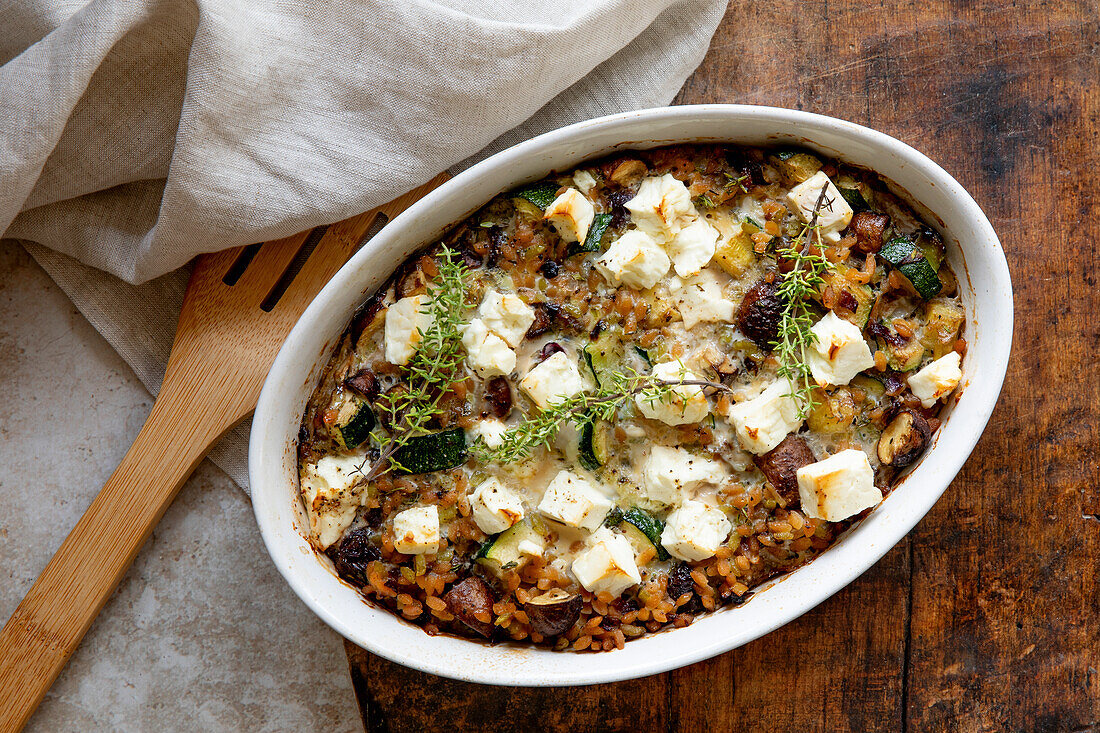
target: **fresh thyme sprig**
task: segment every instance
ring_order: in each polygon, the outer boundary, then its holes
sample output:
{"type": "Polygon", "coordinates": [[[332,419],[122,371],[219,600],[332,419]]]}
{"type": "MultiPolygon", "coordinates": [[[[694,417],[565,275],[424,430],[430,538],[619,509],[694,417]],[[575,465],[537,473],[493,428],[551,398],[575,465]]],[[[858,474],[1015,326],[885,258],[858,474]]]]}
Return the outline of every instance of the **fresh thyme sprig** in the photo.
{"type": "Polygon", "coordinates": [[[490,449],[480,437],[471,450],[474,457],[484,463],[494,462],[504,464],[514,463],[524,460],[540,447],[548,447],[566,422],[572,422],[579,428],[592,422],[613,420],[621,407],[632,398],[641,394],[648,404],[666,403],[673,404],[679,396],[676,388],[684,386],[699,386],[729,391],[725,385],[705,380],[683,379],[668,381],[628,368],[623,372],[606,372],[601,374],[601,384],[593,392],[582,392],[553,403],[544,410],[529,416],[521,423],[505,432],[499,445],[490,449]]]}
{"type": "Polygon", "coordinates": [[[826,197],[827,186],[823,186],[815,205],[810,221],[805,225],[789,247],[777,249],[775,254],[794,265],[778,285],[776,294],[783,305],[778,331],[778,339],[773,345],[780,362],[777,376],[787,379],[790,389],[789,396],[797,402],[799,418],[805,418],[814,405],[812,375],[807,360],[807,351],[818,341],[812,330],[814,323],[813,315],[806,300],[818,293],[824,282],[824,275],[833,269],[833,265],[822,253],[820,227],[817,223],[818,214],[826,197]],[[811,250],[809,239],[812,235],[818,245],[811,250]]]}
{"type": "Polygon", "coordinates": [[[466,306],[467,287],[465,281],[468,269],[462,257],[444,244],[437,259],[438,275],[429,287],[428,298],[421,312],[431,318],[430,325],[420,332],[421,339],[413,356],[407,364],[407,389],[388,392],[379,397],[375,405],[378,410],[395,417],[392,431],[377,429],[371,434],[381,450],[368,471],[360,470],[369,481],[388,467],[404,470],[392,455],[411,439],[427,433],[427,426],[439,413],[442,399],[459,375],[465,359],[460,330],[466,306]]]}

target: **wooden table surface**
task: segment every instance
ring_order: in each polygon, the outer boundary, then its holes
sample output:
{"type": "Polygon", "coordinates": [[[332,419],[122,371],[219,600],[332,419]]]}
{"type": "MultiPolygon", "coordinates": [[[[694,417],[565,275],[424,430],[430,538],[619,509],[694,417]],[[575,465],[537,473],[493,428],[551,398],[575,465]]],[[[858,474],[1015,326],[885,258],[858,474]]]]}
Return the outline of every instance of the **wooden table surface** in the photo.
{"type": "Polygon", "coordinates": [[[893,3],[858,0],[785,0],[757,4],[734,0],[705,60],[677,98],[678,103],[740,102],[811,110],[868,125],[911,144],[945,166],[980,202],[1002,239],[1015,285],[1016,327],[1012,357],[999,405],[968,463],[937,505],[912,533],[860,579],[800,619],[741,649],[681,670],[629,682],[572,689],[491,688],[444,680],[402,668],[349,645],[352,674],[367,731],[676,731],[731,730],[1100,731],[1100,503],[1098,460],[1100,389],[1100,133],[1100,9],[1095,0],[1023,3],[967,0],[893,3]]]}

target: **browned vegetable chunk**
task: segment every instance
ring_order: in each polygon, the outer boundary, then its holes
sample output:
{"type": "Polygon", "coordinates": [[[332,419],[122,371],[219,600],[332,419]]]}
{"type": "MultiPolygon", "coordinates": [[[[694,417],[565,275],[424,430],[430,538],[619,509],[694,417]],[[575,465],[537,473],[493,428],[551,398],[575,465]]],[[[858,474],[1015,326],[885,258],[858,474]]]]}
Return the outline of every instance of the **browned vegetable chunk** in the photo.
{"type": "Polygon", "coordinates": [[[738,325],[742,332],[761,348],[770,349],[778,338],[778,330],[782,315],[783,303],[777,294],[778,284],[773,273],[756,283],[746,294],[737,313],[738,325]]]}
{"type": "Polygon", "coordinates": [[[790,434],[777,446],[766,454],[754,458],[755,463],[780,496],[787,502],[788,506],[800,503],[796,474],[798,469],[815,462],[816,458],[804,439],[790,434]]]}
{"type": "Polygon", "coordinates": [[[479,634],[487,638],[491,636],[493,628],[492,621],[494,596],[487,583],[479,577],[471,576],[454,585],[443,597],[450,611],[461,622],[479,634]],[[490,621],[484,621],[477,618],[478,613],[490,621]]]}
{"type": "Polygon", "coordinates": [[[849,226],[851,232],[855,235],[857,240],[853,249],[863,253],[877,253],[883,245],[885,231],[890,222],[890,216],[883,214],[876,214],[869,212],[859,212],[853,216],[849,226]]]}
{"type": "Polygon", "coordinates": [[[502,419],[507,416],[512,408],[513,401],[510,386],[506,378],[501,375],[490,379],[485,388],[485,398],[495,416],[502,419]]]}
{"type": "Polygon", "coordinates": [[[548,303],[536,303],[534,306],[535,318],[525,335],[525,338],[534,338],[548,331],[553,324],[556,316],[560,309],[556,304],[548,303]]]}
{"type": "Polygon", "coordinates": [[[376,375],[370,368],[363,368],[347,379],[345,384],[348,388],[357,393],[367,400],[372,401],[376,399],[379,393],[379,387],[376,375]]]}
{"type": "Polygon", "coordinates": [[[524,606],[532,629],[545,637],[554,636],[568,631],[578,619],[582,605],[581,596],[571,594],[561,589],[553,589],[545,593],[530,599],[524,606]]]}
{"type": "Polygon", "coordinates": [[[928,421],[916,412],[905,410],[897,414],[881,434],[877,450],[879,460],[884,464],[899,468],[908,466],[917,460],[927,447],[932,431],[928,421]]]}

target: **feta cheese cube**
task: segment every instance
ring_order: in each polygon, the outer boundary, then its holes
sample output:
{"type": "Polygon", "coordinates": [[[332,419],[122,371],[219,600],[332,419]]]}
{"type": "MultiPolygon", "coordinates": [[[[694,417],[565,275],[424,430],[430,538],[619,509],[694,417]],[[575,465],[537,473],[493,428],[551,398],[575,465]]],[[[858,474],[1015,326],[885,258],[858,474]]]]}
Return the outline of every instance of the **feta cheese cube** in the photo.
{"type": "Polygon", "coordinates": [[[425,332],[432,325],[432,316],[425,312],[429,298],[425,295],[417,295],[406,298],[402,298],[388,308],[385,316],[384,337],[386,361],[396,365],[405,365],[412,358],[425,332]]]}
{"type": "Polygon", "coordinates": [[[846,385],[860,372],[874,366],[874,357],[862,334],[860,328],[830,311],[810,329],[816,337],[816,342],[807,353],[807,361],[814,379],[819,385],[826,386],[846,385]]]}
{"type": "Polygon", "coordinates": [[[790,396],[791,388],[786,379],[780,379],[770,385],[758,396],[733,405],[728,412],[728,418],[734,428],[742,447],[755,454],[764,454],[776,447],[788,434],[797,430],[802,425],[802,420],[798,415],[800,404],[794,397],[790,396]]]}
{"type": "Polygon", "coordinates": [[[557,352],[531,369],[519,384],[541,409],[545,409],[554,403],[588,390],[588,385],[580,373],[575,360],[569,358],[565,352],[557,352]]]}
{"type": "Polygon", "coordinates": [[[796,471],[802,509],[808,516],[834,522],[843,520],[879,503],[884,496],[874,484],[874,473],[866,454],[862,450],[846,449],[824,460],[804,466],[796,471]]]}
{"type": "Polygon", "coordinates": [[[840,232],[851,222],[853,211],[829,178],[824,172],[819,171],[802,183],[791,189],[787,196],[788,201],[794,208],[797,215],[803,222],[808,223],[813,219],[814,211],[824,186],[825,194],[817,211],[816,225],[820,227],[819,231],[823,240],[830,243],[837,243],[840,239],[840,232]]]}
{"type": "Polygon", "coordinates": [[[670,279],[669,288],[685,327],[689,329],[701,322],[732,322],[737,308],[733,302],[723,297],[721,281],[716,273],[708,268],[691,277],[683,278],[674,276],[670,279]]]}
{"type": "Polygon", "coordinates": [[[665,174],[660,176],[647,178],[642,181],[636,196],[625,204],[625,208],[631,212],[632,218],[638,229],[660,242],[666,242],[676,236],[680,231],[697,217],[697,212],[691,201],[690,193],[682,182],[670,174],[665,174]]]}
{"type": "Polygon", "coordinates": [[[489,330],[504,340],[510,347],[515,348],[521,343],[535,318],[535,311],[515,294],[503,294],[489,287],[478,309],[478,315],[489,330]]]}
{"type": "Polygon", "coordinates": [[[438,551],[440,533],[438,509],[435,505],[410,508],[395,515],[393,519],[394,547],[397,551],[406,554],[434,554],[438,551]]]}
{"type": "Polygon", "coordinates": [[[549,517],[570,526],[591,530],[597,529],[613,506],[611,499],[597,486],[585,478],[567,470],[562,470],[550,481],[538,506],[539,511],[549,517]]]}
{"type": "Polygon", "coordinates": [[[728,537],[732,529],[732,525],[723,512],[697,501],[688,500],[668,516],[661,537],[661,542],[671,555],[685,561],[699,561],[713,556],[728,537]]]}
{"type": "Polygon", "coordinates": [[[467,443],[472,444],[480,437],[487,447],[492,448],[498,447],[502,444],[504,434],[507,430],[505,423],[500,420],[490,418],[478,422],[474,426],[467,430],[467,443]]]}
{"type": "Polygon", "coordinates": [[[482,319],[474,318],[471,322],[462,328],[462,342],[467,352],[467,365],[483,377],[508,374],[516,367],[516,354],[501,337],[489,330],[482,319]]]}
{"type": "Polygon", "coordinates": [[[587,194],[589,190],[597,185],[597,180],[588,170],[578,170],[573,176],[573,180],[574,184],[582,193],[587,194]]]}
{"type": "Polygon", "coordinates": [[[653,446],[642,465],[643,484],[646,497],[654,503],[666,506],[673,506],[679,503],[684,493],[692,490],[703,484],[720,484],[730,473],[722,462],[694,455],[685,449],[661,446],[653,446]]]}
{"type": "Polygon", "coordinates": [[[613,242],[605,253],[595,261],[595,268],[613,285],[624,284],[642,290],[651,288],[668,272],[670,265],[669,257],[653,238],[641,231],[632,230],[625,233],[613,242]]]}
{"type": "Polygon", "coordinates": [[[604,527],[593,533],[586,549],[578,553],[571,566],[573,574],[585,589],[596,594],[607,592],[615,598],[628,588],[641,582],[641,578],[636,564],[633,550],[628,539],[624,536],[604,527]]]}
{"type": "Polygon", "coordinates": [[[961,361],[960,355],[956,352],[952,351],[929,364],[908,378],[908,382],[914,395],[921,400],[922,405],[927,408],[932,406],[941,398],[949,394],[957,387],[962,375],[960,367],[961,361]]]}
{"type": "Polygon", "coordinates": [[[703,218],[698,218],[683,228],[665,247],[677,274],[681,277],[688,277],[698,273],[714,258],[719,232],[703,218]]]}
{"type": "MultiPolygon", "coordinates": [[[[695,385],[675,386],[671,391],[671,399],[659,400],[653,391],[644,391],[635,396],[635,403],[639,410],[645,417],[658,420],[673,426],[699,422],[709,414],[710,406],[701,386],[695,385]]],[[[700,380],[699,376],[685,369],[678,362],[664,362],[654,366],[651,373],[655,377],[667,382],[678,382],[682,380],[700,380]]]]}
{"type": "Polygon", "coordinates": [[[525,514],[521,497],[496,478],[490,478],[480,484],[469,497],[472,515],[477,526],[484,532],[491,535],[504,531],[523,518],[525,514]]]}
{"type": "Polygon", "coordinates": [[[358,507],[365,495],[366,483],[360,479],[366,478],[358,469],[365,459],[365,455],[325,455],[314,464],[307,464],[302,467],[300,475],[301,492],[307,513],[311,537],[323,550],[334,543],[353,521],[358,507]]]}
{"type": "Polygon", "coordinates": [[[557,197],[545,211],[544,218],[550,222],[564,241],[569,242],[583,242],[594,219],[595,213],[594,206],[581,192],[574,188],[569,188],[557,197]]]}

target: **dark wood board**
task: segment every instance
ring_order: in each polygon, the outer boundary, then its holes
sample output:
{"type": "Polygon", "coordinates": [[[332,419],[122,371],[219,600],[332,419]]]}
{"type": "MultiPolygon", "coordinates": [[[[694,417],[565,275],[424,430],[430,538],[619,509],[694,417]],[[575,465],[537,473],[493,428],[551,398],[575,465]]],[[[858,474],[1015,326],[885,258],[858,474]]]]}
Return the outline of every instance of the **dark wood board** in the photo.
{"type": "Polygon", "coordinates": [[[1100,5],[1093,2],[905,2],[782,0],[732,4],[705,60],[677,98],[677,103],[738,102],[800,108],[859,122],[891,134],[930,155],[961,181],[985,209],[1003,240],[1015,284],[1016,321],[1013,354],[1000,403],[971,459],[930,514],[868,573],[813,611],[762,639],[705,663],[641,680],[579,689],[501,689],[451,682],[402,668],[347,645],[352,675],[368,731],[730,731],[1100,731],[1100,320],[1100,5]]]}

